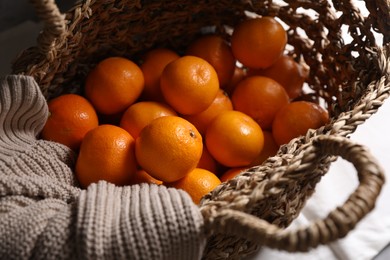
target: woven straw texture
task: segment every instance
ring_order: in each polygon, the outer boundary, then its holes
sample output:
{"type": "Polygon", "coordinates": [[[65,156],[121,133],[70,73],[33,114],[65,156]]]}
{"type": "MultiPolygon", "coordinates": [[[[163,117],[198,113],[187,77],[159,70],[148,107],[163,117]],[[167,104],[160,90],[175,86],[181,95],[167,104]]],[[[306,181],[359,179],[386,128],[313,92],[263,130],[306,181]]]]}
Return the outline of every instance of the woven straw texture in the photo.
{"type": "Polygon", "coordinates": [[[277,16],[288,28],[288,50],[296,60],[307,64],[310,68],[310,75],[307,83],[311,91],[305,98],[324,103],[332,118],[330,123],[282,146],[277,155],[228,182],[224,183],[204,198],[200,206],[207,227],[210,231],[208,245],[203,257],[210,259],[238,258],[252,252],[260,245],[295,251],[304,251],[319,244],[324,244],[346,235],[365,214],[373,208],[383,180],[380,170],[361,146],[352,144],[345,139],[380,107],[390,92],[390,5],[388,0],[365,1],[369,15],[363,16],[349,0],[331,1],[322,0],[318,1],[297,0],[287,1],[227,1],[192,1],[188,0],[166,1],[86,0],[75,5],[73,9],[63,15],[58,10],[53,1],[35,1],[33,3],[45,26],[38,39],[37,45],[23,52],[16,60],[13,67],[13,73],[33,76],[47,99],[68,92],[80,91],[86,74],[97,62],[106,57],[116,55],[136,59],[145,51],[156,46],[172,48],[181,53],[190,42],[206,31],[214,31],[228,39],[231,28],[251,14],[277,16]],[[305,229],[289,232],[282,232],[296,217],[335,157],[340,155],[355,163],[361,184],[344,205],[333,212],[324,220],[317,222],[305,229]],[[351,38],[347,40],[341,36],[344,29],[351,38]],[[375,35],[383,41],[375,42],[375,35]]]}

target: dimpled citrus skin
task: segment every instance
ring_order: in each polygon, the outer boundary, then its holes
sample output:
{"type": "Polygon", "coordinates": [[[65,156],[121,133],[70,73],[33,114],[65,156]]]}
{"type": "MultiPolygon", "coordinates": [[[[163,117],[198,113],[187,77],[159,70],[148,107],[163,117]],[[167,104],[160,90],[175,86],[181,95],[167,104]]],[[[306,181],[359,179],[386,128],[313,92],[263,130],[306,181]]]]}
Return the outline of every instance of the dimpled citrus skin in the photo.
{"type": "Polygon", "coordinates": [[[316,129],[324,125],[329,122],[329,115],[327,111],[319,105],[312,102],[304,101],[296,101],[292,102],[281,109],[277,114],[273,123],[272,132],[275,142],[279,145],[285,144],[292,140],[292,139],[306,134],[309,129],[316,129]]]}
{"type": "Polygon", "coordinates": [[[136,147],[135,151],[137,160],[140,166],[153,177],[164,182],[173,182],[183,177],[196,167],[201,157],[203,147],[201,135],[191,123],[184,119],[176,116],[165,116],[154,120],[142,130],[136,141],[136,147]]]}
{"type": "Polygon", "coordinates": [[[191,115],[184,115],[183,117],[192,123],[198,130],[203,136],[205,132],[207,128],[207,127],[215,117],[225,111],[229,111],[233,110],[233,105],[230,99],[224,90],[220,89],[216,97],[209,107],[205,110],[197,114],[191,115]]]}
{"type": "Polygon", "coordinates": [[[162,73],[160,80],[160,85],[162,93],[167,103],[177,112],[185,115],[196,114],[206,109],[214,100],[219,90],[219,83],[217,74],[214,68],[205,60],[194,56],[183,56],[167,65],[162,73]]]}
{"type": "Polygon", "coordinates": [[[180,56],[172,50],[164,48],[157,48],[149,51],[145,54],[143,58],[143,62],[140,66],[144,76],[145,82],[144,88],[143,92],[141,96],[146,100],[159,101],[159,102],[163,101],[163,98],[160,87],[160,79],[162,72],[166,66],[168,64],[174,60],[178,59],[180,56]]]}
{"type": "Polygon", "coordinates": [[[244,65],[250,68],[266,68],[270,66],[283,54],[287,41],[287,34],[282,25],[272,17],[263,16],[265,17],[244,20],[243,22],[236,26],[232,34],[231,43],[233,53],[237,60],[241,62],[244,65]]]}
{"type": "Polygon", "coordinates": [[[204,196],[216,188],[221,182],[217,176],[213,173],[204,169],[196,168],[184,177],[173,183],[168,184],[169,186],[186,191],[191,197],[195,204],[199,204],[203,196],[204,196]]]}
{"type": "Polygon", "coordinates": [[[271,78],[260,76],[251,76],[241,81],[236,87],[232,95],[232,102],[235,109],[244,113],[251,117],[264,129],[271,129],[274,118],[277,112],[283,107],[289,103],[289,96],[283,87],[277,82],[271,78]]]}
{"type": "Polygon", "coordinates": [[[269,67],[265,69],[252,70],[248,69],[248,75],[256,75],[265,76],[273,79],[283,86],[291,99],[295,99],[301,95],[303,90],[303,85],[309,74],[309,69],[306,67],[296,62],[291,56],[287,55],[282,55],[276,62],[269,67]]]}
{"type": "Polygon", "coordinates": [[[122,128],[112,125],[101,125],[87,133],[82,142],[76,164],[76,175],[82,187],[86,188],[89,184],[98,182],[100,180],[104,180],[119,185],[125,185],[130,184],[132,176],[137,171],[137,165],[135,157],[135,141],[129,133],[122,128]]]}
{"type": "Polygon", "coordinates": [[[206,146],[211,155],[220,163],[225,166],[232,167],[240,167],[249,165],[263,149],[264,141],[263,133],[261,128],[250,116],[238,111],[226,111],[215,118],[206,130],[205,139],[206,146]]]}
{"type": "Polygon", "coordinates": [[[191,55],[199,57],[204,59],[208,62],[213,66],[217,73],[220,85],[222,87],[228,84],[233,75],[235,67],[236,61],[235,57],[234,57],[229,44],[220,36],[216,35],[206,35],[199,38],[190,45],[186,52],[187,55],[191,55]]]}
{"type": "Polygon", "coordinates": [[[169,116],[175,116],[177,115],[175,111],[167,105],[159,102],[149,101],[142,101],[133,104],[125,111],[122,117],[120,122],[120,126],[127,131],[132,135],[134,139],[137,139],[141,130],[153,120],[159,117],[171,115],[169,116]]]}
{"type": "Polygon", "coordinates": [[[88,100],[81,96],[74,94],[66,94],[52,99],[48,103],[49,115],[41,134],[43,139],[57,142],[65,145],[75,151],[78,150],[85,135],[89,131],[98,126],[98,118],[95,110],[88,100]]]}
{"type": "Polygon", "coordinates": [[[95,108],[99,112],[106,115],[112,115],[123,111],[134,102],[140,95],[144,87],[144,77],[142,71],[137,64],[125,58],[119,57],[110,57],[98,63],[87,76],[85,86],[85,95],[95,108]]]}

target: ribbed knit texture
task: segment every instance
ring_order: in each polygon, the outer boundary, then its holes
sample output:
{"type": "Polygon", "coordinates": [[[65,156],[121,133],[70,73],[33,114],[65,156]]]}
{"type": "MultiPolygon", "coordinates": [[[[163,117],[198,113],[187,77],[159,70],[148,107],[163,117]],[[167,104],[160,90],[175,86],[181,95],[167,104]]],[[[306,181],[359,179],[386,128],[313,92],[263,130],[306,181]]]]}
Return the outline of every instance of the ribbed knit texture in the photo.
{"type": "Polygon", "coordinates": [[[37,139],[48,115],[48,109],[45,100],[33,78],[24,76],[15,76],[11,75],[0,79],[0,259],[158,259],[200,259],[205,245],[205,238],[203,230],[203,219],[197,206],[193,204],[188,194],[180,190],[148,184],[119,187],[103,181],[90,185],[85,191],[79,188],[73,171],[76,155],[65,146],[52,142],[37,139]]]}

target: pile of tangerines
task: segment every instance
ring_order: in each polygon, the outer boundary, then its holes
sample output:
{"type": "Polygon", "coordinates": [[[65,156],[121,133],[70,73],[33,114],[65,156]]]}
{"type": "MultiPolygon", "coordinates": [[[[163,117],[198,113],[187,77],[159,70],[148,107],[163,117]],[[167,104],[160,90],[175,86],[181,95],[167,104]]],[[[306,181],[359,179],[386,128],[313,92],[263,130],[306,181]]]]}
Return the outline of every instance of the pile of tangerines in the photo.
{"type": "Polygon", "coordinates": [[[81,186],[85,188],[92,183],[104,180],[119,185],[129,185],[145,182],[179,188],[188,192],[195,203],[221,183],[234,177],[242,170],[261,163],[270,156],[275,155],[280,146],[305,133],[311,128],[316,129],[330,120],[327,111],[315,103],[295,100],[301,93],[308,71],[291,57],[285,54],[287,35],[282,25],[273,17],[262,17],[245,20],[235,28],[229,43],[218,35],[205,35],[194,41],[182,55],[165,48],[158,48],[147,51],[141,61],[134,61],[121,57],[110,57],[103,60],[90,71],[85,81],[84,95],[66,94],[48,101],[50,115],[42,132],[42,138],[67,145],[77,153],[75,172],[81,186]]]}

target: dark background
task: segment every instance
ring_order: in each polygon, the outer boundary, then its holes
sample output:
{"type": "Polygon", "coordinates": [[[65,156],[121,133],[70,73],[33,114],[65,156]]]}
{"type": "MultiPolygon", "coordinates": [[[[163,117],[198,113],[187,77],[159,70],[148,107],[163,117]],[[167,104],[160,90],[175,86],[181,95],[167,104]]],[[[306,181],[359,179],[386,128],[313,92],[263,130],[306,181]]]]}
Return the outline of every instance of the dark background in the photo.
{"type": "MultiPolygon", "coordinates": [[[[31,20],[38,21],[37,16],[36,18],[35,12],[32,6],[28,0],[0,0],[0,31],[2,31],[19,24],[27,20],[31,20]]],[[[55,1],[62,12],[66,12],[76,1],[74,0],[57,0],[55,1]]]]}

